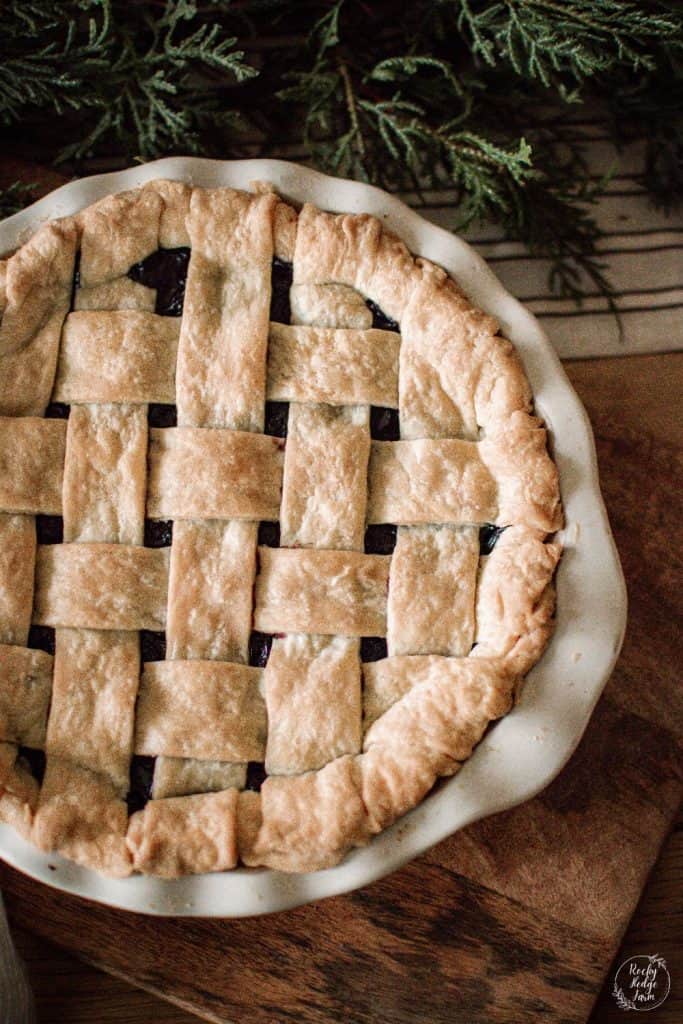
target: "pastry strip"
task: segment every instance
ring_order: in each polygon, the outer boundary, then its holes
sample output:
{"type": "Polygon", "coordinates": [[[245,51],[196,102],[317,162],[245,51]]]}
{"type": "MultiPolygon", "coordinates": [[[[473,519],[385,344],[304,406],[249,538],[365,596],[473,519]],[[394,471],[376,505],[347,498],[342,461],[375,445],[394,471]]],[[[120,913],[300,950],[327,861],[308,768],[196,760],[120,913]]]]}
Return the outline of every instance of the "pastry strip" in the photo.
{"type": "Polygon", "coordinates": [[[165,626],[169,549],[155,549],[124,545],[87,543],[38,546],[36,563],[36,588],[33,621],[39,625],[110,630],[162,630],[165,626]]]}
{"type": "Polygon", "coordinates": [[[251,628],[252,592],[256,566],[256,523],[236,522],[205,521],[175,521],[170,559],[167,635],[167,659],[197,658],[246,663],[248,659],[248,645],[251,628]]]}
{"type": "Polygon", "coordinates": [[[187,874],[229,870],[237,864],[237,842],[236,815],[238,794],[234,788],[222,792],[151,801],[143,809],[132,816],[128,827],[127,844],[133,859],[134,870],[170,878],[187,874]]]}
{"type": "Polygon", "coordinates": [[[383,636],[386,632],[386,599],[390,557],[364,554],[348,551],[306,550],[259,547],[260,571],[256,578],[254,628],[265,633],[302,632],[352,636],[383,636]]]}
{"type": "Polygon", "coordinates": [[[262,673],[260,669],[224,662],[192,660],[146,663],[141,680],[136,719],[135,752],[141,754],[238,762],[262,760],[265,748],[266,724],[265,705],[259,689],[262,673]]]}
{"type": "Polygon", "coordinates": [[[395,332],[376,330],[357,330],[296,326],[271,323],[269,338],[267,396],[271,400],[328,403],[332,405],[370,405],[398,408],[398,361],[400,338],[395,332]]]}
{"type": "MultiPolygon", "coordinates": [[[[296,228],[296,212],[271,194],[261,200],[227,191],[197,194],[194,210],[187,222],[192,249],[183,314],[181,351],[178,368],[178,419],[180,426],[262,430],[265,395],[265,365],[270,294],[271,262],[274,248],[282,258],[289,258],[296,228]],[[207,337],[215,357],[214,366],[205,363],[207,337]],[[246,236],[242,236],[240,213],[245,212],[250,225],[246,236]],[[205,302],[213,294],[218,304],[212,310],[205,302]],[[208,231],[202,217],[209,215],[208,231]]],[[[208,521],[210,515],[240,518],[250,508],[228,497],[227,505],[200,512],[203,522],[175,522],[169,588],[167,658],[194,658],[246,662],[251,628],[253,583],[256,569],[256,522],[208,521]]],[[[245,784],[246,765],[159,756],[155,766],[153,793],[157,797],[245,784]]],[[[273,495],[272,517],[279,502],[283,460],[279,452],[255,490],[273,495]]],[[[226,469],[221,453],[224,444],[216,430],[218,459],[214,481],[223,478],[229,493],[234,464],[226,469]]],[[[263,507],[251,509],[253,520],[269,514],[263,507]]]]}
{"type": "Polygon", "coordinates": [[[54,400],[69,403],[175,403],[175,370],[179,331],[178,321],[174,318],[133,310],[70,313],[65,322],[54,393],[54,400]]]}
{"type": "Polygon", "coordinates": [[[131,858],[125,842],[128,820],[126,804],[107,777],[95,774],[72,761],[53,756],[48,758],[31,836],[36,845],[47,851],[57,850],[63,855],[89,868],[114,877],[125,877],[132,871],[131,858]]]}
{"type": "Polygon", "coordinates": [[[475,656],[507,658],[514,663],[516,671],[523,675],[539,659],[552,630],[554,606],[552,578],[561,554],[561,546],[556,543],[543,543],[543,534],[519,525],[503,531],[490,555],[481,559],[477,592],[475,656]]]}
{"type": "Polygon", "coordinates": [[[118,796],[125,797],[129,786],[129,766],[132,753],[133,722],[140,667],[139,640],[135,633],[112,631],[61,629],[56,631],[53,696],[47,732],[46,752],[48,756],[76,763],[81,767],[108,779],[118,796]]]}
{"type": "Polygon", "coordinates": [[[367,470],[370,447],[368,409],[361,407],[333,408],[329,406],[293,405],[289,408],[288,433],[285,457],[281,511],[281,545],[290,547],[311,547],[363,551],[367,494],[367,470]]]}
{"type": "Polygon", "coordinates": [[[480,457],[496,480],[498,492],[498,518],[489,520],[500,525],[518,524],[547,533],[556,532],[563,524],[557,467],[550,457],[547,447],[547,436],[539,421],[523,412],[519,411],[512,414],[503,427],[487,436],[479,445],[480,457]]]}
{"type": "Polygon", "coordinates": [[[186,428],[150,429],[149,472],[146,515],[154,519],[230,519],[275,520],[279,516],[283,456],[279,439],[260,434],[226,430],[186,428]]]}
{"type": "MultiPolygon", "coordinates": [[[[420,261],[420,274],[401,321],[400,385],[401,437],[406,439],[455,437],[477,439],[479,434],[474,397],[479,377],[493,348],[488,341],[498,328],[495,319],[473,308],[455,284],[441,269],[426,261],[420,261]]],[[[528,389],[518,399],[524,407],[528,401],[528,389]]],[[[501,395],[507,384],[498,383],[501,395]]],[[[517,369],[520,382],[524,382],[523,374],[517,369]]]]}
{"type": "Polygon", "coordinates": [[[308,636],[291,634],[281,639],[275,638],[264,674],[265,692],[269,726],[265,766],[269,775],[292,774],[319,769],[339,756],[359,753],[361,742],[361,695],[358,639],[344,637],[308,636]]]}
{"type": "Polygon", "coordinates": [[[368,522],[373,523],[395,523],[408,525],[424,523],[484,523],[497,521],[498,511],[496,481],[482,460],[478,444],[454,439],[422,440],[390,442],[372,441],[369,475],[368,522]]]}
{"type": "Polygon", "coordinates": [[[58,515],[62,513],[62,488],[66,430],[66,423],[62,420],[28,417],[10,418],[0,417],[0,510],[6,512],[22,512],[35,514],[58,515]]]}
{"type": "Polygon", "coordinates": [[[262,865],[285,871],[312,871],[335,865],[351,845],[365,845],[369,837],[366,812],[361,796],[361,783],[358,758],[341,756],[317,772],[309,772],[293,777],[270,776],[264,783],[259,794],[247,792],[240,795],[238,811],[239,849],[241,860],[248,865],[262,865]]]}
{"type": "Polygon", "coordinates": [[[465,760],[491,720],[501,716],[509,709],[516,679],[501,662],[469,658],[447,658],[430,655],[389,658],[364,665],[366,724],[367,730],[363,742],[364,751],[378,745],[399,752],[406,750],[425,751],[438,765],[437,775],[454,770],[456,763],[465,760]]]}
{"type": "Polygon", "coordinates": [[[154,313],[156,302],[156,290],[145,286],[125,276],[88,288],[77,288],[74,297],[74,307],[75,311],[98,310],[137,310],[150,313],[154,313]]]}
{"type": "Polygon", "coordinates": [[[0,323],[0,415],[21,416],[42,415],[48,405],[53,386],[62,326],[70,305],[77,235],[73,220],[64,220],[41,228],[32,239],[7,261],[5,280],[6,303],[0,323]]]}
{"type": "Polygon", "coordinates": [[[474,609],[479,551],[478,531],[472,527],[459,528],[448,526],[399,527],[391,565],[387,620],[387,642],[389,655],[431,654],[467,656],[474,641],[474,609]]]}
{"type": "Polygon", "coordinates": [[[152,794],[153,799],[191,795],[199,793],[216,792],[232,788],[243,789],[246,783],[247,764],[158,756],[155,761],[152,794]]]}
{"type": "Polygon", "coordinates": [[[373,316],[362,295],[354,289],[346,285],[333,283],[323,284],[314,284],[293,284],[290,290],[291,320],[292,324],[308,325],[321,328],[343,328],[359,330],[367,330],[372,327],[373,316]]]}
{"type": "Polygon", "coordinates": [[[159,227],[163,204],[162,198],[154,188],[144,188],[108,196],[81,212],[77,218],[81,228],[80,281],[82,287],[87,288],[107,282],[126,274],[131,266],[156,251],[159,246],[159,227]]]}
{"type": "Polygon", "coordinates": [[[32,615],[36,536],[33,517],[0,515],[0,642],[10,644],[26,644],[32,615]]]}
{"type": "Polygon", "coordinates": [[[381,222],[371,215],[335,214],[325,212],[308,203],[303,206],[299,215],[294,263],[294,284],[324,284],[329,282],[340,283],[354,288],[363,295],[373,300],[389,318],[400,322],[413,288],[420,278],[415,262],[403,242],[382,227],[381,222]]]}
{"type": "Polygon", "coordinates": [[[188,222],[192,252],[188,272],[177,366],[178,424],[206,427],[230,425],[236,430],[259,431],[263,429],[267,345],[273,248],[273,213],[277,201],[274,195],[251,195],[227,189],[193,191],[188,222]]]}
{"type": "Polygon", "coordinates": [[[44,747],[47,715],[51,692],[53,658],[45,652],[12,645],[0,644],[0,740],[9,741],[33,748],[44,747]]]}
{"type": "Polygon", "coordinates": [[[72,407],[68,422],[63,494],[64,543],[98,541],[104,538],[117,544],[142,545],[144,525],[147,447],[147,416],[145,407],[126,405],[96,405],[72,407]]]}

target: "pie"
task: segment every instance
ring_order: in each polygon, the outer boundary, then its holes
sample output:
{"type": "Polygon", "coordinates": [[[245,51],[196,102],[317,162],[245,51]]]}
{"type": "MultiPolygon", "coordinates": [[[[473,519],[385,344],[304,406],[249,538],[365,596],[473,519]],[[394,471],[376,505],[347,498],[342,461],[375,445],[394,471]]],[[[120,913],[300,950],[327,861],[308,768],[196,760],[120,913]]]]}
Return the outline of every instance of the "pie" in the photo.
{"type": "Polygon", "coordinates": [[[295,873],[328,868],[403,815],[466,760],[490,723],[507,712],[554,628],[554,573],[562,550],[554,535],[562,523],[558,477],[520,360],[492,317],[475,309],[445,271],[412,253],[373,216],[325,213],[309,203],[297,210],[262,182],[248,192],[156,180],[137,190],[110,196],[74,216],[47,223],[0,266],[0,817],[40,847],[113,877],[138,872],[169,877],[256,865],[295,873]]]}

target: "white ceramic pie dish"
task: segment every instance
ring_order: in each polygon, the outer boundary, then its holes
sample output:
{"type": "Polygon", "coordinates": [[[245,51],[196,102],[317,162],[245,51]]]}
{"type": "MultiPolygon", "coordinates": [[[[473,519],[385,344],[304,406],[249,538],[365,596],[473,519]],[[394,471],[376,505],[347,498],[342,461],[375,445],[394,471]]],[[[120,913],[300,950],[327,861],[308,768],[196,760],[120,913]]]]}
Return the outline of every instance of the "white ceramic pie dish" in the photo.
{"type": "Polygon", "coordinates": [[[559,471],[566,523],[561,535],[565,550],[557,575],[557,628],[548,650],[527,678],[520,701],[510,713],[489,730],[461,771],[365,848],[353,850],[339,866],[312,874],[288,875],[277,871],[246,869],[169,881],[139,876],[114,881],[26,843],[9,826],[0,826],[0,857],[32,877],[70,893],[129,910],[150,914],[231,917],[273,912],[358,888],[392,871],[463,826],[533,797],[559,773],[578,743],[619,653],[626,622],[626,594],[622,573],[600,493],[594,445],[589,420],[537,319],[507,293],[486,264],[464,241],[431,224],[394,197],[369,185],[332,178],[288,162],[270,160],[216,161],[194,158],[170,158],[111,174],[99,175],[68,184],[0,224],[0,254],[16,248],[45,220],[71,214],[101,198],[157,178],[181,179],[203,187],[228,186],[246,188],[255,180],[270,180],[284,197],[299,203],[307,199],[325,210],[374,213],[414,251],[449,270],[475,304],[495,316],[520,353],[533,389],[537,411],[546,422],[559,471]]]}

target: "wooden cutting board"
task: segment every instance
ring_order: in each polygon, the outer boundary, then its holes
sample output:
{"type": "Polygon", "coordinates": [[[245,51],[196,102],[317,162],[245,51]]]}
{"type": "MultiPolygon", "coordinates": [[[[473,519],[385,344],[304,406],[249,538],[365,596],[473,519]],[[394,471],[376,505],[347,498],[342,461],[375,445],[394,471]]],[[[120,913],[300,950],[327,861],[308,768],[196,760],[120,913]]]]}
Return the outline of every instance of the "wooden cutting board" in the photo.
{"type": "Polygon", "coordinates": [[[630,589],[630,624],[624,652],[576,754],[555,782],[532,802],[461,831],[395,874],[358,892],[269,917],[234,921],[160,919],[114,911],[48,889],[0,864],[0,881],[12,920],[97,965],[213,1021],[246,1024],[338,1024],[497,1024],[585,1022],[649,871],[676,812],[682,793],[683,694],[679,683],[680,564],[676,542],[681,521],[681,432],[673,417],[683,375],[683,356],[667,358],[678,373],[660,381],[653,368],[658,357],[578,363],[568,368],[594,420],[605,496],[630,589]]]}

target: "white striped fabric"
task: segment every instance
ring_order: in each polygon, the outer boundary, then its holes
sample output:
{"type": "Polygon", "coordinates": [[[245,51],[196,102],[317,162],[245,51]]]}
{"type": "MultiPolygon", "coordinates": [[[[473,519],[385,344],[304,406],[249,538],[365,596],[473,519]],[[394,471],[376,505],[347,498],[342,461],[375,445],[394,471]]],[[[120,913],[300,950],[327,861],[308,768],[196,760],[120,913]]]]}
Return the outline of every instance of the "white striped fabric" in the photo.
{"type": "MultiPolygon", "coordinates": [[[[683,210],[671,214],[653,207],[637,175],[642,166],[642,148],[634,144],[618,154],[609,141],[598,136],[591,142],[587,156],[596,181],[612,166],[617,167],[606,192],[593,211],[603,234],[597,246],[605,271],[613,286],[622,329],[605,296],[589,283],[582,304],[550,294],[548,286],[549,261],[530,258],[521,244],[504,240],[498,227],[477,225],[463,235],[487,261],[508,290],[538,316],[561,358],[577,358],[668,351],[683,348],[683,210]]],[[[400,196],[429,220],[451,230],[457,223],[457,206],[448,191],[422,193],[422,197],[408,193],[400,196]]]]}

